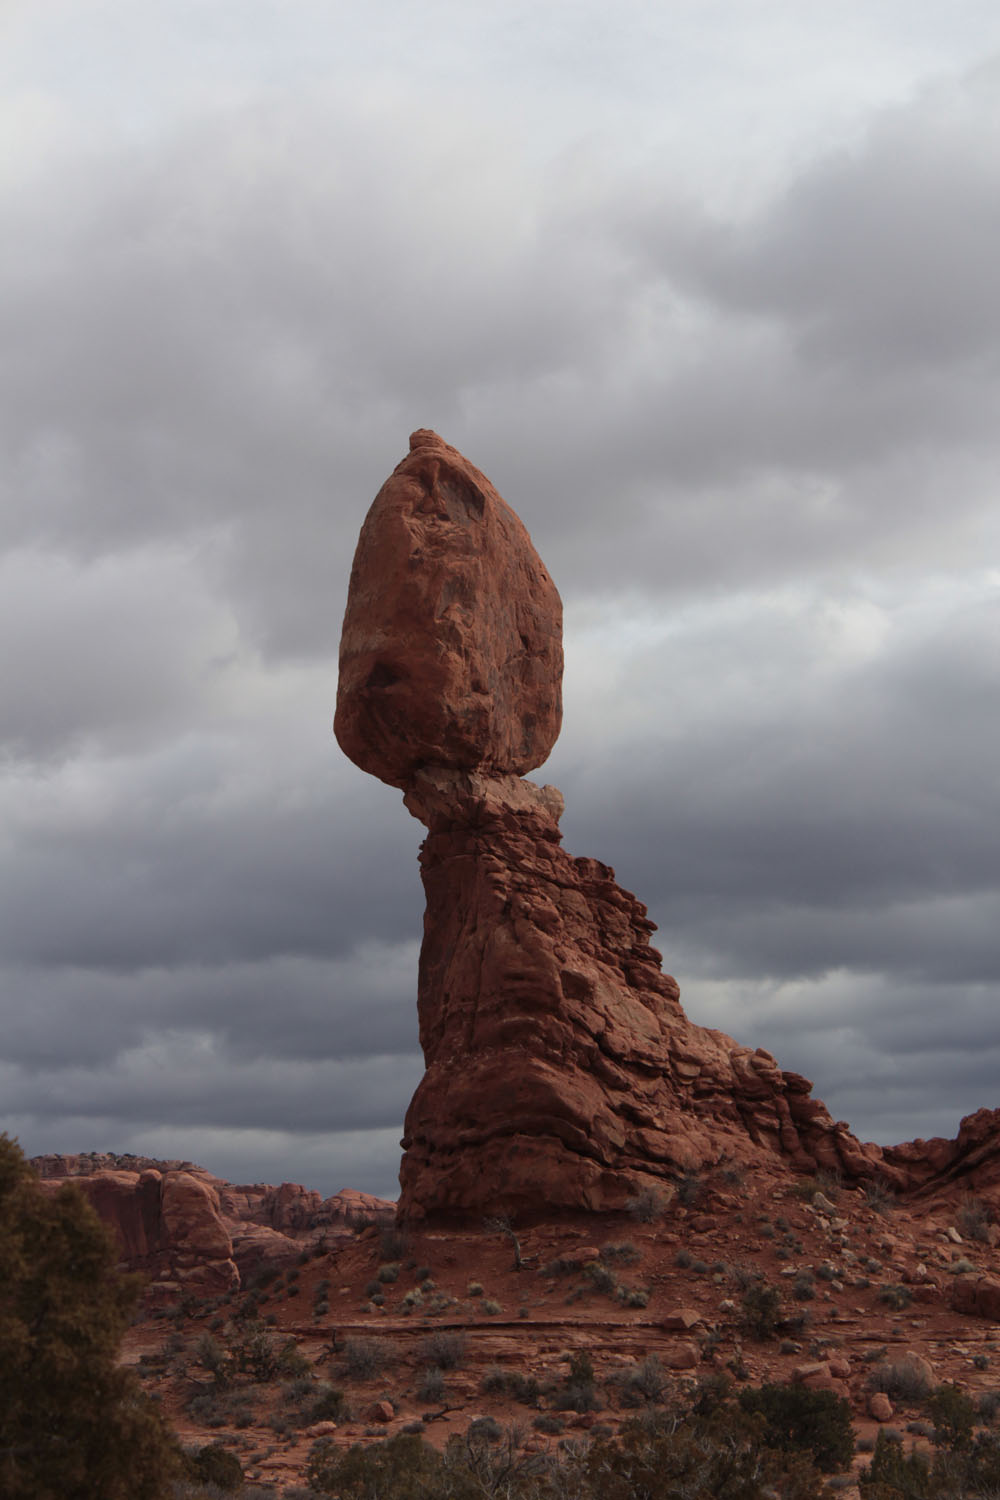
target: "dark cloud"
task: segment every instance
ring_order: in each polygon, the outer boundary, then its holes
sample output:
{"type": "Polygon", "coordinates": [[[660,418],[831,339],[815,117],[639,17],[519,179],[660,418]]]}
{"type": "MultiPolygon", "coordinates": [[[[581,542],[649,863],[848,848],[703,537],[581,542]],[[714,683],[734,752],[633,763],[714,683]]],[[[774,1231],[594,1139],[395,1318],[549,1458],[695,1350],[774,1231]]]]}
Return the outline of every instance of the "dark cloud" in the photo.
{"type": "MultiPolygon", "coordinates": [[[[290,49],[283,11],[257,7],[277,42],[266,87],[245,81],[249,43],[223,47],[237,11],[220,14],[205,56],[230,58],[230,81],[215,95],[176,36],[149,95],[121,84],[128,127],[73,140],[59,109],[96,120],[104,95],[35,50],[51,101],[10,106],[39,153],[12,170],[0,142],[0,537],[0,625],[11,648],[1,666],[3,1116],[32,1150],[127,1149],[196,1157],[227,1174],[392,1188],[403,1112],[417,1075],[415,993],[421,898],[415,855],[421,832],[393,792],[349,767],[330,737],[339,631],[353,546],[366,507],[419,425],[433,425],[487,471],[524,518],[567,600],[567,713],[563,739],[543,773],[567,793],[566,845],[609,861],[649,905],[694,1017],[766,1046],[812,1077],[836,1111],[879,1140],[954,1130],[961,1111],[992,1102],[1000,894],[996,869],[997,525],[997,63],[970,41],[979,66],[917,90],[870,82],[870,96],[897,101],[839,138],[812,145],[729,200],[714,172],[710,123],[741,160],[763,102],[739,91],[775,65],[766,46],[713,62],[732,86],[709,115],[677,61],[701,34],[687,13],[666,38],[641,6],[608,35],[594,7],[568,53],[556,14],[506,8],[423,59],[438,83],[352,31],[328,76],[312,48],[290,49]],[[668,121],[611,92],[582,111],[612,54],[618,89],[629,64],[648,90],[666,53],[686,112],[668,121]],[[526,58],[515,84],[497,70],[506,55],[526,58]]],[[[804,57],[813,33],[785,17],[781,55],[804,57]]],[[[400,58],[424,33],[398,11],[400,58]]]]}

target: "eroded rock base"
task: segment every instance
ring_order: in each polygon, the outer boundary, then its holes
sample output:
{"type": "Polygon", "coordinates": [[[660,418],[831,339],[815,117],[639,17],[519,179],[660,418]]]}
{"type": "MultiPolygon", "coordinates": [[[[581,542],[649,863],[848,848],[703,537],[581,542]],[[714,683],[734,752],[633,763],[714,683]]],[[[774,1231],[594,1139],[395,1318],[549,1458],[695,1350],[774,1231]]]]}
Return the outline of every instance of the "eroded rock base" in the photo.
{"type": "Polygon", "coordinates": [[[877,1147],[863,1145],[812,1096],[809,1080],[781,1069],[770,1054],[689,1022],[680,1005],[677,981],[663,973],[645,906],[615,883],[613,869],[593,859],[571,857],[560,845],[560,794],[515,777],[492,778],[437,770],[418,778],[405,803],[430,829],[419,857],[427,901],[419,982],[420,1038],[428,1068],[406,1114],[399,1214],[409,1220],[511,1213],[523,1220],[564,1210],[619,1211],[644,1191],[669,1200],[679,1174],[710,1165],[780,1158],[802,1172],[825,1166],[850,1178],[891,1176],[877,1147]]]}

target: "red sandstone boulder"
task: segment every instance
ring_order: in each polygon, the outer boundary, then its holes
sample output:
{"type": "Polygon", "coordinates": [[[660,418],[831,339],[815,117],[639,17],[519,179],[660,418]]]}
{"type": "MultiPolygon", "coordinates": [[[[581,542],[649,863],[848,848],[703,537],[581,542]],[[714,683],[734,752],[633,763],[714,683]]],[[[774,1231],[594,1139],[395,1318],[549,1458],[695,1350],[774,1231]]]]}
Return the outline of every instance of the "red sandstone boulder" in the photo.
{"type": "Polygon", "coordinates": [[[404,789],[422,765],[522,773],[545,761],[561,727],[561,601],[522,524],[484,475],[433,432],[424,429],[411,435],[410,451],[378,494],[363,526],[354,561],[342,636],[335,732],[343,751],[364,770],[404,789]]]}
{"type": "Polygon", "coordinates": [[[1000,1280],[983,1275],[976,1277],[959,1276],[955,1278],[951,1289],[950,1304],[953,1310],[960,1313],[1000,1322],[1000,1280]]]}
{"type": "Polygon", "coordinates": [[[888,1396],[883,1392],[875,1392],[870,1395],[868,1405],[870,1415],[879,1423],[885,1423],[892,1419],[894,1411],[888,1396]]]}

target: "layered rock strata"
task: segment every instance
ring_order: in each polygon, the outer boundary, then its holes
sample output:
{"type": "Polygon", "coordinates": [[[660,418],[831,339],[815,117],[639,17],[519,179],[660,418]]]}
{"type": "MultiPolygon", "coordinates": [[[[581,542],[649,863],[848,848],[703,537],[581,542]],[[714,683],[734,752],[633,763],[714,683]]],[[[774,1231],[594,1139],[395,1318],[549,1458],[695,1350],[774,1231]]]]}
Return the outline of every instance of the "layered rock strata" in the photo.
{"type": "Polygon", "coordinates": [[[677,982],[662,973],[646,910],[598,860],[571,857],[561,848],[559,791],[521,779],[547,757],[559,730],[561,659],[559,598],[523,527],[484,476],[435,434],[423,429],[411,437],[411,452],[382,489],[364,524],[351,577],[343,634],[335,732],[343,749],[363,769],[404,790],[405,805],[429,829],[419,857],[427,901],[419,975],[418,1015],[427,1070],[406,1115],[399,1213],[409,1219],[503,1212],[544,1215],[563,1208],[613,1212],[647,1190],[667,1199],[679,1172],[724,1160],[783,1159],[796,1168],[832,1167],[850,1176],[903,1176],[831,1118],[805,1078],[782,1070],[771,1055],[690,1023],[680,1007],[677,982]]]}
{"type": "Polygon", "coordinates": [[[362,1224],[394,1217],[395,1204],[348,1189],[327,1199],[296,1184],[233,1185],[192,1164],[131,1157],[52,1155],[31,1160],[44,1188],[54,1192],[67,1178],[74,1181],[115,1235],[123,1265],[148,1276],[152,1291],[168,1294],[181,1290],[206,1294],[236,1287],[262,1263],[294,1262],[309,1243],[348,1237],[362,1224]]]}

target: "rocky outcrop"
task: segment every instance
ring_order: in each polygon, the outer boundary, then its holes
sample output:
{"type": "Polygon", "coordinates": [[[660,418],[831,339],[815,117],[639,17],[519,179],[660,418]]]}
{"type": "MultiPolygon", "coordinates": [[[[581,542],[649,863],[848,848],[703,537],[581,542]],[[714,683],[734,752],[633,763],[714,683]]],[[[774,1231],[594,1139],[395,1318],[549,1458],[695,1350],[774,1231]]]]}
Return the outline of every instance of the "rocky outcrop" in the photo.
{"type": "Polygon", "coordinates": [[[53,1192],[67,1179],[74,1180],[116,1236],[124,1266],[146,1274],[155,1290],[171,1293],[181,1289],[203,1295],[232,1288],[263,1263],[294,1261],[308,1244],[348,1237],[362,1224],[395,1217],[394,1203],[348,1189],[327,1199],[296,1184],[235,1186],[188,1162],[166,1162],[145,1158],[90,1154],[79,1156],[52,1155],[32,1159],[44,1187],[53,1192]]]}
{"type": "Polygon", "coordinates": [[[405,805],[429,829],[419,857],[427,901],[417,1010],[427,1070],[406,1115],[399,1212],[408,1219],[502,1212],[544,1216],[564,1208],[614,1212],[645,1191],[667,1198],[679,1172],[725,1159],[783,1161],[798,1169],[832,1166],[850,1177],[870,1176],[877,1166],[900,1183],[904,1176],[832,1118],[802,1076],[783,1071],[772,1056],[687,1021],[675,980],[663,974],[645,909],[598,860],[572,857],[560,847],[561,794],[521,779],[521,773],[545,759],[558,731],[561,663],[558,597],[523,528],[484,477],[436,435],[423,430],[374,503],[362,529],[345,616],[335,730],[343,749],[359,766],[404,790],[405,805]]]}
{"type": "Polygon", "coordinates": [[[981,1108],[961,1120],[958,1135],[954,1140],[941,1138],[921,1139],[884,1149],[884,1160],[904,1177],[909,1188],[930,1199],[939,1195],[955,1197],[955,1190],[970,1192],[1000,1201],[1000,1110],[981,1108]]]}
{"type": "Polygon", "coordinates": [[[209,1173],[168,1167],[164,1172],[149,1164],[140,1171],[113,1169],[82,1170],[92,1159],[40,1159],[33,1163],[42,1175],[42,1187],[54,1191],[68,1178],[75,1182],[116,1236],[124,1266],[143,1273],[163,1291],[183,1290],[205,1295],[238,1286],[241,1277],[234,1257],[232,1234],[221,1213],[220,1196],[209,1173]],[[71,1163],[74,1170],[51,1170],[71,1163]]]}
{"type": "Polygon", "coordinates": [[[436,773],[432,797],[425,775],[405,800],[429,825],[420,858],[427,903],[419,979],[420,1038],[428,1068],[406,1115],[400,1208],[405,1217],[508,1211],[523,1217],[560,1209],[619,1210],[644,1191],[668,1199],[678,1173],[712,1164],[782,1158],[799,1171],[826,1166],[848,1177],[870,1176],[881,1161],[878,1148],[864,1146],[812,1096],[809,1080],[781,1069],[774,1056],[687,1021],[674,979],[663,973],[645,907],[615,883],[613,870],[593,859],[573,858],[560,846],[553,791],[521,784],[507,797],[495,779],[486,792],[474,776],[436,773]]]}

